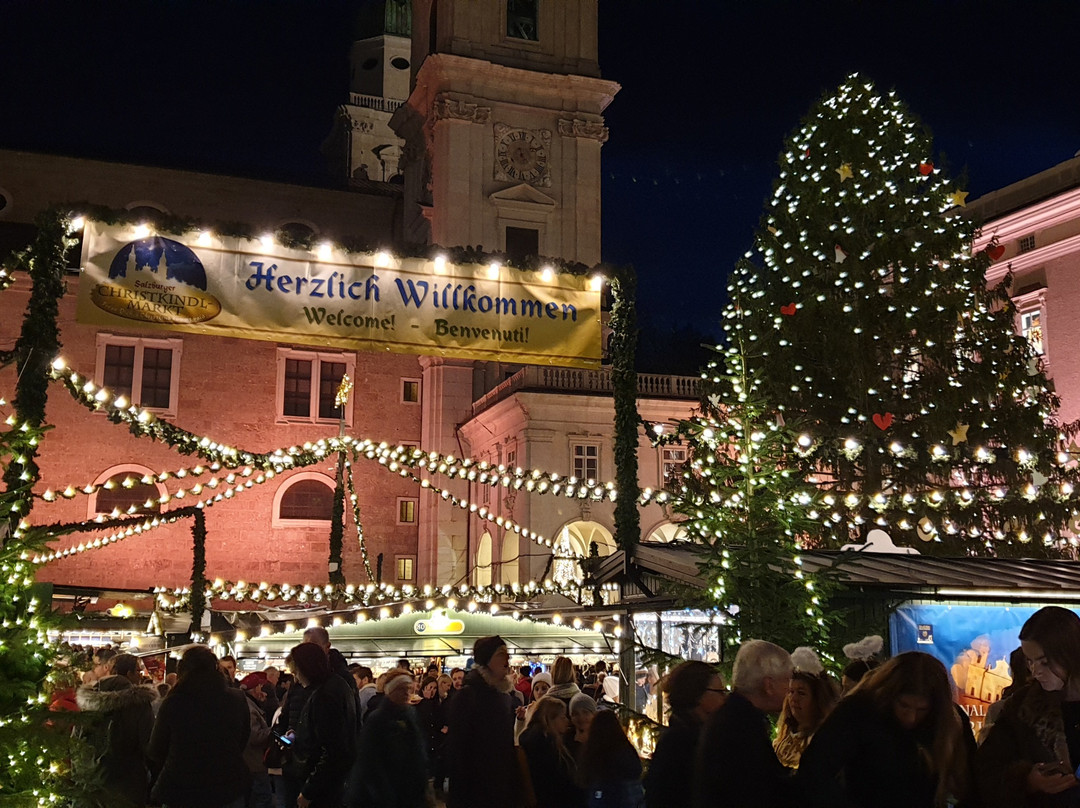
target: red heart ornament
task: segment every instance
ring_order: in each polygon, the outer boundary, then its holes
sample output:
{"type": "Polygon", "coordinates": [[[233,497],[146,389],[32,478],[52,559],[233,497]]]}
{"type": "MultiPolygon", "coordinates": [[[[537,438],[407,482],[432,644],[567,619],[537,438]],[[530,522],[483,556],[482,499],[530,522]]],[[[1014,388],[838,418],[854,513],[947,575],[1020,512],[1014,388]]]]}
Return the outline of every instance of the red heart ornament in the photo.
{"type": "Polygon", "coordinates": [[[781,314],[788,316],[792,316],[797,312],[797,307],[795,303],[789,303],[791,304],[783,305],[780,308],[781,314]]]}
{"type": "Polygon", "coordinates": [[[920,164],[919,171],[922,176],[926,176],[932,173],[934,169],[934,166],[932,162],[925,162],[920,164]]]}
{"type": "Polygon", "coordinates": [[[876,413],[872,415],[872,420],[875,425],[876,426],[883,431],[888,429],[892,424],[894,420],[894,417],[892,413],[887,412],[883,414],[876,413]]]}
{"type": "Polygon", "coordinates": [[[987,248],[986,252],[992,261],[998,261],[1004,254],[1006,249],[1004,245],[999,244],[992,247],[987,248]]]}

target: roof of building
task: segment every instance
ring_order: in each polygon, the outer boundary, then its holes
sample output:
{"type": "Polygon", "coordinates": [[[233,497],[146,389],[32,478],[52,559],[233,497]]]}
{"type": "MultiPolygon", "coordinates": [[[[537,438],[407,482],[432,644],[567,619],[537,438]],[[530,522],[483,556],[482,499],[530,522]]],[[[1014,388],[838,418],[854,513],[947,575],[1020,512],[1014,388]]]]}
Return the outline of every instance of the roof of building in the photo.
{"type": "Polygon", "coordinates": [[[967,214],[983,221],[989,221],[1003,216],[1076,187],[1080,186],[1080,154],[1041,172],[984,195],[967,205],[967,214]]]}
{"type": "MultiPolygon", "coordinates": [[[[854,551],[804,552],[803,565],[808,572],[817,572],[836,564],[840,578],[847,586],[860,590],[873,590],[895,594],[1005,600],[1069,599],[1080,598],[1080,562],[1061,559],[1041,559],[938,557],[916,554],[875,553],[854,551]]],[[[677,542],[670,544],[641,544],[633,552],[633,561],[643,583],[651,590],[650,581],[657,584],[661,579],[694,586],[702,585],[691,543],[677,542]]],[[[618,579],[623,570],[623,553],[619,551],[603,559],[597,571],[598,582],[602,584],[618,579]]],[[[639,597],[649,595],[632,584],[626,595],[639,597]]]]}

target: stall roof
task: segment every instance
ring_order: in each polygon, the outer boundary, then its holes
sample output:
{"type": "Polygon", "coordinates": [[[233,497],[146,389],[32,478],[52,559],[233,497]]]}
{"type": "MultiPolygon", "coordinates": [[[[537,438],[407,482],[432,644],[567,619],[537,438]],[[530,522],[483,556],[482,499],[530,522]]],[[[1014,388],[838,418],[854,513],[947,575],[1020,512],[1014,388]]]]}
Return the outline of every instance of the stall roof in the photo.
{"type": "MultiPolygon", "coordinates": [[[[914,595],[932,594],[948,597],[978,597],[1002,599],[1035,600],[1042,598],[1080,599],[1080,562],[1060,559],[1039,559],[936,557],[917,554],[876,553],[862,551],[808,552],[802,554],[804,567],[812,573],[836,565],[841,580],[850,587],[914,595]]],[[[695,553],[688,542],[668,544],[643,543],[634,550],[632,562],[641,582],[662,579],[695,586],[701,586],[695,553]]],[[[602,559],[595,576],[600,584],[619,580],[623,572],[623,553],[619,551],[602,559]]]]}
{"type": "MultiPolygon", "coordinates": [[[[580,654],[613,654],[612,640],[601,633],[505,616],[436,610],[438,618],[430,611],[419,611],[396,617],[327,627],[332,645],[345,655],[380,656],[470,656],[476,638],[497,634],[505,640],[512,655],[569,653],[580,654]]],[[[281,656],[302,640],[303,626],[294,631],[254,637],[244,642],[239,654],[249,656],[265,650],[268,655],[281,656]]]]}

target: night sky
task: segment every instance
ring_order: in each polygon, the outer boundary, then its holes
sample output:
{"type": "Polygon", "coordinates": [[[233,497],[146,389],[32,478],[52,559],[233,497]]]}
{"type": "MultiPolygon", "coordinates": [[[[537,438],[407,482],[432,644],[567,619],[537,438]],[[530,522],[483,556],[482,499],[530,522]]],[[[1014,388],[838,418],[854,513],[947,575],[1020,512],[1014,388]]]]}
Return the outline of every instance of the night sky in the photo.
{"type": "MultiPolygon", "coordinates": [[[[781,143],[816,99],[856,70],[886,89],[894,88],[934,132],[939,164],[955,177],[965,172],[972,198],[1068,159],[1080,148],[1080,2],[928,0],[600,0],[600,61],[605,76],[624,86],[606,114],[612,137],[604,148],[604,258],[638,267],[641,309],[645,322],[663,330],[687,324],[717,330],[727,272],[750,241],[770,188],[781,143]]],[[[76,3],[57,0],[3,0],[0,4],[0,146],[308,182],[325,181],[319,147],[347,90],[347,57],[359,0],[102,0],[76,3]]]]}

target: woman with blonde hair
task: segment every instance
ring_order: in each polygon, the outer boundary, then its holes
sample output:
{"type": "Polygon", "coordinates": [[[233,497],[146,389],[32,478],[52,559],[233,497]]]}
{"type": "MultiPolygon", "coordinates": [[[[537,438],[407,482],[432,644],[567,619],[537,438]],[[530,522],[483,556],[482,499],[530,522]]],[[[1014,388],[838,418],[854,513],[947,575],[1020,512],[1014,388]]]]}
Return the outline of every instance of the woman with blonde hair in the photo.
{"type": "Polygon", "coordinates": [[[525,757],[537,808],[584,808],[586,801],[584,791],[576,784],[576,765],[565,739],[571,725],[566,707],[560,699],[549,695],[538,700],[531,723],[520,736],[520,745],[525,757]]]}
{"type": "Polygon", "coordinates": [[[894,657],[866,675],[823,722],[802,757],[798,775],[808,805],[829,808],[839,805],[872,808],[944,808],[950,799],[967,800],[972,794],[971,767],[976,747],[969,723],[952,701],[952,688],[943,663],[926,653],[908,652],[894,657]]]}
{"type": "Polygon", "coordinates": [[[839,688],[824,668],[815,652],[807,647],[801,647],[792,652],[792,661],[795,666],[789,691],[785,699],[778,723],[778,731],[773,747],[778,759],[785,767],[797,769],[803,752],[808,745],[814,733],[832,710],[839,698],[839,688]]]}
{"type": "Polygon", "coordinates": [[[576,672],[573,662],[567,657],[561,656],[556,658],[552,666],[551,673],[553,685],[547,694],[551,697],[557,698],[563,702],[569,716],[569,704],[572,699],[581,692],[578,686],[576,672]]]}

